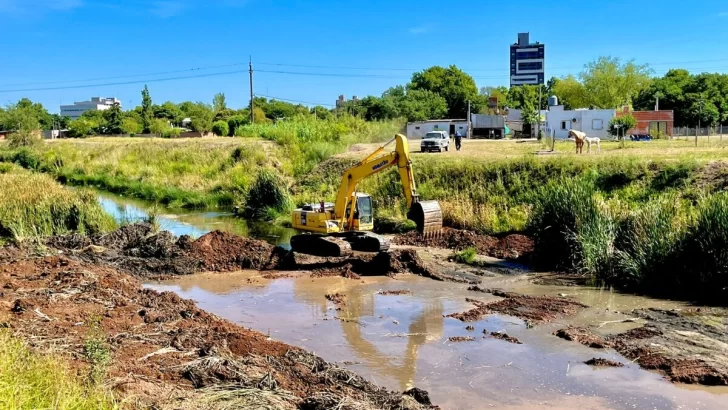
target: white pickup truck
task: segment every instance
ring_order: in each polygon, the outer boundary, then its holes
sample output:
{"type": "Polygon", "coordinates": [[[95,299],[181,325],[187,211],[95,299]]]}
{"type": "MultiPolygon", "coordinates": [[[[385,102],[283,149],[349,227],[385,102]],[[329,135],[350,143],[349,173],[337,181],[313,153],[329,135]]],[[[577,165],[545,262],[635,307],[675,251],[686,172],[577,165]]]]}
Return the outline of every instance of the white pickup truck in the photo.
{"type": "Polygon", "coordinates": [[[448,134],[444,131],[431,131],[426,134],[423,138],[421,144],[421,152],[425,152],[436,151],[440,152],[449,150],[450,139],[448,134]]]}

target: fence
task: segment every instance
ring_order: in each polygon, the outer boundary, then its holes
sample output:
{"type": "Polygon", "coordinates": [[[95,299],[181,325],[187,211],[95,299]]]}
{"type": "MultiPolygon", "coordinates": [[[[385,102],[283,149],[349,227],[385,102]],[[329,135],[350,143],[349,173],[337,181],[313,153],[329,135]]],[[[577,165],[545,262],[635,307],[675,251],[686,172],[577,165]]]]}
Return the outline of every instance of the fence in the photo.
{"type": "Polygon", "coordinates": [[[728,134],[728,125],[720,125],[712,127],[673,127],[673,138],[680,137],[695,137],[696,135],[701,136],[716,136],[721,137],[725,134],[728,134]]]}

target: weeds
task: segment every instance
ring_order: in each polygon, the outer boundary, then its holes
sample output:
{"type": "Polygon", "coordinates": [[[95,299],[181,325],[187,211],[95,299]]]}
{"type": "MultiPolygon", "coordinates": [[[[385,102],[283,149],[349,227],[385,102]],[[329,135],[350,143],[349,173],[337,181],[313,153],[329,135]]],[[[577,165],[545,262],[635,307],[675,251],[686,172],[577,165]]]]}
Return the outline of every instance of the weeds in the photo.
{"type": "Polygon", "coordinates": [[[111,394],[99,385],[88,385],[77,379],[64,361],[57,357],[36,353],[29,350],[23,342],[13,337],[6,331],[0,329],[0,408],[16,410],[47,409],[74,409],[78,410],[117,409],[116,405],[111,394]]]}
{"type": "Polygon", "coordinates": [[[101,384],[106,375],[106,370],[111,358],[111,353],[105,341],[104,333],[100,326],[101,318],[97,316],[92,315],[87,321],[89,328],[89,334],[84,343],[83,352],[86,359],[90,362],[91,366],[89,374],[89,379],[92,384],[101,384]]]}
{"type": "Polygon", "coordinates": [[[477,250],[472,247],[463,250],[454,254],[454,260],[459,263],[462,263],[472,265],[476,260],[477,254],[477,250]]]}

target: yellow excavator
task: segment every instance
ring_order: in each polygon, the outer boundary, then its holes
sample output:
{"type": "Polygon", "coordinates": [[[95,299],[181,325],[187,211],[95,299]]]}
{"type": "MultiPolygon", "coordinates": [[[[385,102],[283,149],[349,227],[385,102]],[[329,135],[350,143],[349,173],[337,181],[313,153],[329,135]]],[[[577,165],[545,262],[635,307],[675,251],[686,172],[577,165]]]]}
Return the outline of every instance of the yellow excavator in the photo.
{"type": "Polygon", "coordinates": [[[344,256],[352,251],[371,252],[387,251],[390,243],[383,237],[371,232],[374,226],[373,215],[373,205],[371,196],[357,191],[358,184],[364,179],[394,166],[398,169],[408,208],[408,219],[413,220],[421,234],[431,234],[442,230],[442,213],[438,201],[420,201],[416,189],[407,138],[398,133],[394,138],[376,150],[361,161],[344,172],[338,191],[335,203],[324,203],[306,205],[293,211],[292,226],[296,229],[309,232],[304,234],[296,235],[291,238],[291,251],[321,256],[344,256]],[[394,141],[395,151],[387,152],[386,147],[394,141]]]}

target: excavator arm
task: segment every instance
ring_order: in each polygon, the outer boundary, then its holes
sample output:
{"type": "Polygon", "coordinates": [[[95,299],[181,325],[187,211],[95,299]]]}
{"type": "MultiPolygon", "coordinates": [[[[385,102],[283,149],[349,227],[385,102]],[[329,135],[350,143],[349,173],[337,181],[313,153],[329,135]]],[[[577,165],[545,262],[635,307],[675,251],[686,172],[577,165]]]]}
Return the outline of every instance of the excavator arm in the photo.
{"type": "Polygon", "coordinates": [[[341,226],[352,226],[355,208],[355,194],[359,182],[370,176],[386,170],[391,167],[397,166],[408,209],[409,209],[408,218],[413,220],[422,234],[441,230],[442,224],[442,215],[439,205],[436,201],[419,201],[417,193],[409,150],[407,138],[399,133],[394,138],[376,150],[357,164],[345,171],[340,184],[334,208],[335,217],[340,220],[341,226]],[[394,141],[396,150],[386,153],[385,148],[394,141]],[[346,222],[347,208],[350,220],[346,222]]]}

